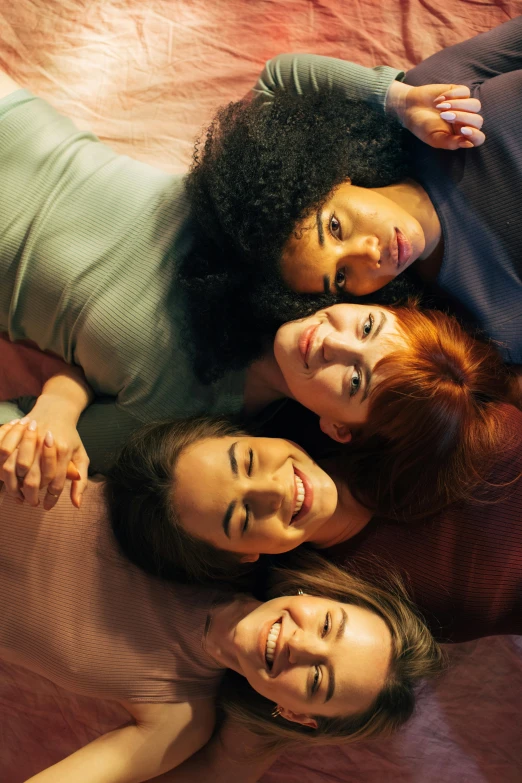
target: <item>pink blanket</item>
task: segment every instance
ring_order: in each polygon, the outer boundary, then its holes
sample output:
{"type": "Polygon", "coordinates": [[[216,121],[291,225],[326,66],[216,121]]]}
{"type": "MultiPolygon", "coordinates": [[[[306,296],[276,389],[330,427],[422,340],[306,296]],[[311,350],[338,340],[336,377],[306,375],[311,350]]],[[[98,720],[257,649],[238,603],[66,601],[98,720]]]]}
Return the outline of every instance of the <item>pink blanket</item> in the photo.
{"type": "MultiPolygon", "coordinates": [[[[281,52],[300,51],[349,58],[370,66],[381,62],[406,69],[439,49],[486,30],[522,12],[522,0],[401,0],[192,0],[127,0],[92,3],[82,0],[21,0],[0,5],[0,65],[23,85],[49,100],[54,106],[121,152],[174,172],[183,172],[189,163],[193,138],[220,104],[244,95],[267,59],[281,52]]],[[[347,749],[327,749],[285,757],[262,779],[267,783],[324,783],[328,781],[446,783],[519,783],[522,778],[522,731],[519,724],[522,699],[522,639],[498,638],[454,648],[457,664],[441,682],[426,692],[414,721],[395,739],[347,749]]],[[[0,670],[0,780],[4,783],[18,783],[128,717],[108,703],[77,698],[22,670],[1,665],[0,670]]],[[[0,400],[16,392],[37,393],[43,378],[57,365],[28,350],[32,367],[22,375],[15,365],[20,360],[5,343],[0,343],[1,364],[9,369],[0,380],[0,400]]]]}

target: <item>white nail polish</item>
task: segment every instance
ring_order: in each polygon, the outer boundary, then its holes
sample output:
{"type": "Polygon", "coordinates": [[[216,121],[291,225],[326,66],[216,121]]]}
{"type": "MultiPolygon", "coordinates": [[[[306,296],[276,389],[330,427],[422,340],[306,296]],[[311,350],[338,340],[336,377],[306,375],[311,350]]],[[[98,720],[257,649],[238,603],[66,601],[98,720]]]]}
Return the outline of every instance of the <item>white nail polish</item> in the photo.
{"type": "Polygon", "coordinates": [[[30,417],[26,416],[22,418],[19,423],[22,425],[24,425],[28,423],[29,422],[29,418],[30,417]]]}
{"type": "Polygon", "coordinates": [[[448,121],[454,121],[456,118],[456,114],[453,112],[442,112],[440,115],[441,118],[448,121]]]}
{"type": "Polygon", "coordinates": [[[471,128],[464,127],[460,129],[461,134],[462,134],[466,136],[471,136],[473,132],[471,128]]]}
{"type": "Polygon", "coordinates": [[[36,420],[32,420],[29,425],[28,430],[33,432],[36,431],[38,425],[36,420]]]}
{"type": "Polygon", "coordinates": [[[438,109],[451,109],[451,103],[447,102],[442,102],[444,103],[437,104],[436,107],[438,109]]]}

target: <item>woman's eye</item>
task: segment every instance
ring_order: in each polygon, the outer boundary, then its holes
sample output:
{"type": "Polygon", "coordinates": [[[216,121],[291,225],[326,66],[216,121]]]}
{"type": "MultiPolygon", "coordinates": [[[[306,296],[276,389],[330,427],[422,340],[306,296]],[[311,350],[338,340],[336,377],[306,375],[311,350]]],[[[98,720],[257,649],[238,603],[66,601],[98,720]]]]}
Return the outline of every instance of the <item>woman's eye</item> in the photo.
{"type": "Polygon", "coordinates": [[[328,633],[330,629],[331,625],[331,617],[329,611],[326,615],[325,622],[323,626],[322,633],[322,638],[324,638],[328,633]]]}
{"type": "Polygon", "coordinates": [[[342,238],[341,225],[335,214],[331,216],[329,223],[329,230],[333,237],[340,239],[342,238]]]}
{"type": "Polygon", "coordinates": [[[344,268],[337,270],[335,277],[335,285],[338,290],[343,290],[345,286],[346,282],[346,272],[344,268]]]}
{"type": "Polygon", "coordinates": [[[350,396],[354,396],[358,391],[360,387],[361,383],[361,378],[360,371],[354,368],[354,372],[351,378],[350,383],[350,396]]]}
{"type": "Polygon", "coordinates": [[[251,512],[249,506],[245,504],[245,518],[242,527],[242,534],[246,533],[248,531],[250,520],[250,516],[251,512]]]}
{"type": "Polygon", "coordinates": [[[362,332],[364,337],[367,337],[371,332],[373,328],[374,320],[373,314],[369,314],[368,318],[365,321],[363,325],[362,332]]]}
{"type": "Polygon", "coordinates": [[[312,686],[312,694],[315,694],[317,692],[320,682],[320,671],[318,667],[314,667],[314,674],[312,686]]]}

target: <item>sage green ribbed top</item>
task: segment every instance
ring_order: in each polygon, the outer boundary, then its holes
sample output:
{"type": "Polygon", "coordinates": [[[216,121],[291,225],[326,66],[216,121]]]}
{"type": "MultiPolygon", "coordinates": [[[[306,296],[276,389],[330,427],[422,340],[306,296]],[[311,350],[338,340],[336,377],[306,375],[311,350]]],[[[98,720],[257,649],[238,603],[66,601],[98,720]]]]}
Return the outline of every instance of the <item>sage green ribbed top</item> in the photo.
{"type": "MultiPolygon", "coordinates": [[[[0,331],[8,331],[11,340],[27,339],[82,367],[89,383],[99,397],[84,413],[78,427],[94,471],[105,471],[130,432],[143,422],[202,413],[234,414],[242,408],[244,373],[231,373],[212,386],[204,386],[195,378],[186,346],[183,301],[175,282],[176,262],[190,246],[189,206],[182,179],[114,152],[89,132],[82,132],[44,101],[21,89],[0,101],[0,331]]],[[[349,95],[383,108],[387,89],[399,72],[385,67],[369,69],[344,61],[310,55],[283,55],[268,62],[253,91],[269,101],[276,87],[306,93],[335,83],[349,95]]],[[[0,421],[12,416],[12,406],[0,411],[0,421]]],[[[33,401],[19,404],[27,412],[33,401]]]]}

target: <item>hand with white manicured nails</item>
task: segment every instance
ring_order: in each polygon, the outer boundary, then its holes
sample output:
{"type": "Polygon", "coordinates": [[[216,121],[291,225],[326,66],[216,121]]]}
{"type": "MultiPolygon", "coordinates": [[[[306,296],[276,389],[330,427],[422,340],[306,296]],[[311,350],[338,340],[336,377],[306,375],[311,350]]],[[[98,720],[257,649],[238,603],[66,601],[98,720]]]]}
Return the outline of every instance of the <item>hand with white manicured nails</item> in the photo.
{"type": "Polygon", "coordinates": [[[486,137],[482,130],[483,119],[480,113],[481,105],[479,99],[471,98],[469,88],[463,85],[436,84],[413,87],[395,81],[389,89],[386,107],[388,112],[395,116],[407,129],[423,141],[433,147],[450,150],[469,149],[479,146],[484,143],[486,137]]]}

